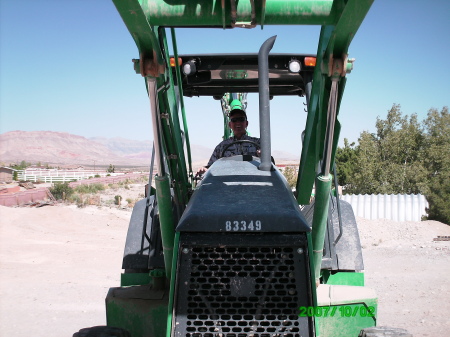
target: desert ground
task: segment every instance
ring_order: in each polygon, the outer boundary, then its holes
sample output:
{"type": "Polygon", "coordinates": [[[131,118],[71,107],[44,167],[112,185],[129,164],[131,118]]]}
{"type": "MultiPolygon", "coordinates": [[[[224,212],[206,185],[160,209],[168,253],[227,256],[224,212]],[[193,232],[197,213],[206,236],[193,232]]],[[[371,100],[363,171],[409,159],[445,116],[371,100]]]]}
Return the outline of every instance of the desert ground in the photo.
{"type": "MultiPolygon", "coordinates": [[[[108,288],[119,285],[122,256],[131,209],[125,202],[119,207],[110,201],[119,193],[124,199],[137,198],[143,193],[143,184],[135,184],[119,191],[106,190],[101,197],[102,205],[79,207],[75,205],[58,204],[39,207],[21,207],[11,208],[0,206],[0,337],[61,337],[70,336],[81,328],[105,324],[104,301],[108,288]]],[[[450,310],[450,241],[432,241],[438,236],[450,236],[450,226],[434,221],[412,222],[396,222],[385,220],[369,220],[358,218],[365,268],[366,285],[375,289],[379,297],[378,325],[406,328],[415,336],[448,336],[450,325],[448,314],[450,310]]]]}

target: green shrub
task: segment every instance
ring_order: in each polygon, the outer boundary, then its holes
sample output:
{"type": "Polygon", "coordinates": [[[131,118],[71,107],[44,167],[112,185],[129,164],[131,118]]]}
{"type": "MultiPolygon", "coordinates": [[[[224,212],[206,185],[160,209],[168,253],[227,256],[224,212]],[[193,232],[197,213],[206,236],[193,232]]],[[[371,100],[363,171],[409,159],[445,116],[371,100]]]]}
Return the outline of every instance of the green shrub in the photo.
{"type": "Polygon", "coordinates": [[[57,200],[60,199],[64,199],[68,198],[74,193],[74,189],[70,187],[68,182],[63,182],[65,183],[56,183],[50,188],[49,189],[52,194],[57,200]]]}
{"type": "Polygon", "coordinates": [[[111,164],[110,164],[108,169],[107,170],[108,173],[114,173],[115,171],[115,166],[111,164]]]}
{"type": "Polygon", "coordinates": [[[297,175],[298,175],[295,168],[291,167],[286,167],[282,172],[286,179],[290,187],[293,188],[296,186],[297,180],[297,175]]]}
{"type": "Polygon", "coordinates": [[[80,207],[81,204],[82,206],[82,197],[78,194],[75,194],[71,195],[68,199],[71,203],[75,203],[76,204],[80,207]]]}
{"type": "Polygon", "coordinates": [[[120,205],[122,198],[120,195],[116,195],[114,198],[115,202],[116,205],[120,205]]]}
{"type": "Polygon", "coordinates": [[[127,198],[126,200],[128,204],[126,205],[131,208],[133,208],[134,207],[137,200],[136,200],[132,198],[127,198]]]}
{"type": "Polygon", "coordinates": [[[427,219],[439,221],[444,223],[450,226],[450,197],[449,199],[450,191],[450,172],[445,172],[445,174],[438,175],[432,178],[429,187],[430,187],[430,191],[426,197],[430,207],[427,208],[428,215],[427,219]]]}
{"type": "Polygon", "coordinates": [[[124,186],[132,183],[133,181],[131,179],[127,178],[124,180],[117,183],[121,186],[124,186]]]}
{"type": "Polygon", "coordinates": [[[95,183],[95,184],[84,185],[80,185],[75,188],[75,192],[85,194],[89,193],[93,193],[94,194],[105,189],[104,185],[99,183],[95,183]]]}
{"type": "Polygon", "coordinates": [[[11,168],[18,170],[23,170],[27,168],[29,166],[31,166],[31,163],[28,163],[24,161],[21,161],[21,163],[17,165],[17,164],[11,166],[11,168]]]}

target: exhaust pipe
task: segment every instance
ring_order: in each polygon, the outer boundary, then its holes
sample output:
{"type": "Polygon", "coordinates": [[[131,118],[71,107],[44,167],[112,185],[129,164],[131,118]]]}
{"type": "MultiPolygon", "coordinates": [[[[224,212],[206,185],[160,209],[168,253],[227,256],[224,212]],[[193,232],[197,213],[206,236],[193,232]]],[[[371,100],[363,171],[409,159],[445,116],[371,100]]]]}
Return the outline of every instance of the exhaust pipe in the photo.
{"type": "Polygon", "coordinates": [[[269,171],[272,169],[271,156],[271,145],[270,122],[270,101],[269,82],[268,59],[269,53],[273,46],[277,36],[273,36],[264,42],[261,47],[258,54],[259,98],[259,108],[260,130],[261,159],[261,163],[259,169],[263,171],[269,171]]]}

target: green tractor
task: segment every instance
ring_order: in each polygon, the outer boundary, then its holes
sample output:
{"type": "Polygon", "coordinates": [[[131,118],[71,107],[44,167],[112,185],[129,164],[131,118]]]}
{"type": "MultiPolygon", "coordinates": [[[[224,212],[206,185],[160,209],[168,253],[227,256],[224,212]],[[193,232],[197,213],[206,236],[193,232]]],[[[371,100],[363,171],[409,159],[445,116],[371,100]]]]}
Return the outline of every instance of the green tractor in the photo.
{"type": "Polygon", "coordinates": [[[370,0],[314,0],[268,1],[202,0],[191,1],[147,0],[113,0],[137,46],[140,57],[134,60],[134,70],[145,78],[152,116],[154,143],[150,179],[145,198],[135,204],[130,222],[124,254],[120,287],[110,288],[106,298],[107,325],[83,329],[73,336],[191,337],[362,336],[410,336],[405,330],[376,327],[377,297],[373,290],[364,286],[363,260],[356,221],[350,204],[340,200],[333,185],[334,158],[341,126],[337,118],[346,80],[354,62],[348,58],[348,46],[374,1],[370,0]],[[230,110],[237,105],[245,109],[247,93],[259,93],[260,139],[260,157],[244,154],[218,159],[207,171],[201,180],[196,179],[192,169],[189,138],[184,103],[184,97],[208,96],[220,102],[224,123],[224,139],[232,135],[228,126],[230,110]],[[322,25],[317,54],[269,54],[277,37],[271,37],[263,43],[257,54],[238,54],[178,55],[175,27],[253,28],[258,25],[287,25],[322,25]],[[270,99],[275,96],[306,97],[308,115],[304,129],[297,183],[294,192],[274,163],[271,153],[270,122],[270,99]],[[167,33],[171,33],[172,51],[169,50],[167,33]]]}

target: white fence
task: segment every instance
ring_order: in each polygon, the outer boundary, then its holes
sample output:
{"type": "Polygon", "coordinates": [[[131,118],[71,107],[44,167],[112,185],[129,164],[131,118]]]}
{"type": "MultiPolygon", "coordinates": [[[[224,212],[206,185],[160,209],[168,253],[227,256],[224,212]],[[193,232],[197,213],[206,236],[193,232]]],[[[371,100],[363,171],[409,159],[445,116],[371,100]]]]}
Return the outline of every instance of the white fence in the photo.
{"type": "Polygon", "coordinates": [[[427,215],[426,210],[428,206],[425,196],[420,194],[416,195],[383,195],[342,195],[341,199],[348,202],[352,205],[355,215],[368,219],[388,219],[396,221],[421,221],[422,216],[427,215]]]}
{"type": "Polygon", "coordinates": [[[105,177],[109,174],[111,176],[116,176],[125,174],[123,173],[110,173],[98,171],[71,170],[62,170],[52,169],[50,170],[24,170],[18,171],[18,175],[17,178],[22,181],[28,181],[49,183],[62,182],[66,182],[82,180],[92,178],[96,176],[105,177]]]}

